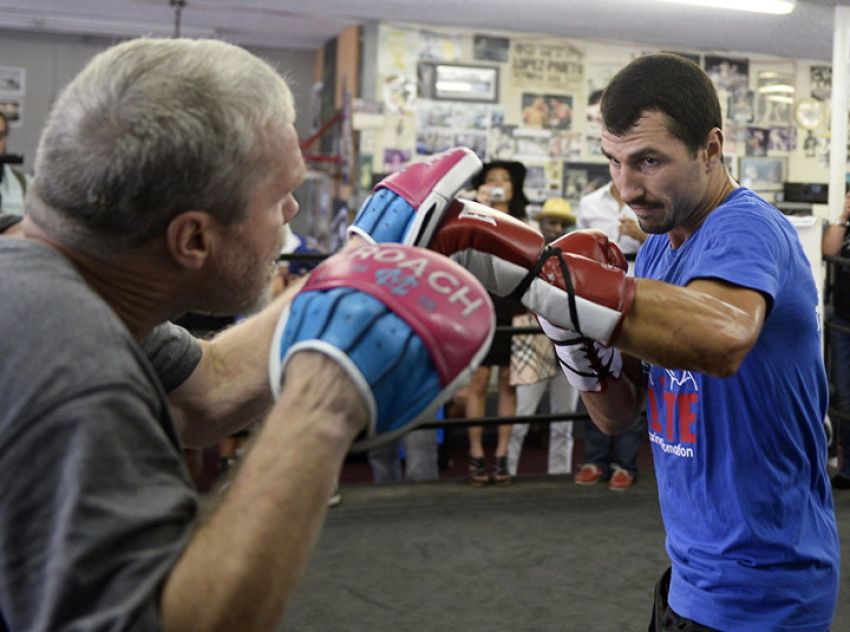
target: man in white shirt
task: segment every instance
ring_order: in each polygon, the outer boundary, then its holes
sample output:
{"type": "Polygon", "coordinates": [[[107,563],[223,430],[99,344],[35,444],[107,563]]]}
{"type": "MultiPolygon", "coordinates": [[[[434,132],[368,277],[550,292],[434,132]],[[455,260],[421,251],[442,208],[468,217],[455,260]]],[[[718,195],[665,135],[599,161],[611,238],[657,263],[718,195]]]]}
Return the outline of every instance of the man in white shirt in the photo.
{"type": "MultiPolygon", "coordinates": [[[[10,164],[0,161],[0,209],[6,213],[20,215],[24,215],[24,196],[28,179],[21,171],[12,168],[10,164]]],[[[0,110],[0,156],[6,156],[6,147],[9,130],[8,120],[4,113],[0,110]]]]}
{"type": "Polygon", "coordinates": [[[580,200],[577,222],[577,229],[597,228],[604,231],[610,240],[614,241],[628,258],[636,253],[646,236],[637,225],[637,219],[633,210],[623,203],[613,183],[609,182],[605,185],[586,195],[580,200]]]}
{"type": "MultiPolygon", "coordinates": [[[[643,437],[643,428],[641,422],[617,436],[609,436],[598,429],[593,422],[584,424],[585,436],[585,462],[574,478],[575,483],[586,485],[594,484],[603,479],[608,481],[610,490],[621,491],[628,489],[634,484],[637,474],[637,459],[643,437]]],[[[612,181],[602,187],[584,196],[579,203],[577,223],[577,229],[595,228],[604,231],[610,240],[617,244],[629,260],[629,272],[633,273],[633,258],[646,236],[639,228],[634,211],[624,204],[612,181]]]]}

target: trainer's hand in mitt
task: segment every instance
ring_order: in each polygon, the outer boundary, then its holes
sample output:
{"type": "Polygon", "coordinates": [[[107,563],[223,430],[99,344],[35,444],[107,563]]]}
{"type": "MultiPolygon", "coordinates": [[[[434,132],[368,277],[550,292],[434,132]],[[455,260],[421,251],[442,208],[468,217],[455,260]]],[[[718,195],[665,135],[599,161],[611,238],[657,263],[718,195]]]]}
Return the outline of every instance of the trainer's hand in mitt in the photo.
{"type": "Polygon", "coordinates": [[[372,193],[362,204],[352,224],[347,231],[349,235],[356,234],[369,243],[400,243],[409,245],[424,246],[428,244],[448,205],[463,185],[483,168],[480,159],[468,148],[458,147],[439,154],[427,161],[413,163],[402,170],[386,177],[375,186],[372,193]]]}
{"type": "Polygon", "coordinates": [[[295,353],[306,350],[318,351],[334,359],[348,375],[366,404],[370,417],[367,431],[354,443],[354,449],[368,449],[397,438],[423,421],[433,418],[434,412],[464,384],[487,352],[496,326],[492,302],[483,286],[463,268],[442,255],[421,248],[392,244],[356,247],[334,255],[318,266],[277,323],[270,355],[270,380],[275,395],[285,386],[287,365],[295,353]]]}

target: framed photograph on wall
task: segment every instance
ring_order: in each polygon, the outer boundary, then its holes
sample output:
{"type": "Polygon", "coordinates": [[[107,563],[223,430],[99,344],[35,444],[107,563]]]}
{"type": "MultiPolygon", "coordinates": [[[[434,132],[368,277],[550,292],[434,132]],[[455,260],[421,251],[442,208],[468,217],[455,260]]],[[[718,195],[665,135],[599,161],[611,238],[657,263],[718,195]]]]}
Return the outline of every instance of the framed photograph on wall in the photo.
{"type": "Polygon", "coordinates": [[[738,176],[742,185],[756,191],[775,191],[782,190],[786,172],[786,157],[740,157],[738,176]]]}
{"type": "Polygon", "coordinates": [[[566,162],[563,171],[563,183],[562,187],[563,197],[575,205],[583,196],[604,185],[610,180],[610,172],[608,163],[572,162],[566,162]]]}
{"type": "Polygon", "coordinates": [[[419,97],[440,100],[493,103],[498,102],[499,94],[499,71],[498,67],[464,65],[433,62],[419,62],[418,67],[418,89],[419,97]]]}

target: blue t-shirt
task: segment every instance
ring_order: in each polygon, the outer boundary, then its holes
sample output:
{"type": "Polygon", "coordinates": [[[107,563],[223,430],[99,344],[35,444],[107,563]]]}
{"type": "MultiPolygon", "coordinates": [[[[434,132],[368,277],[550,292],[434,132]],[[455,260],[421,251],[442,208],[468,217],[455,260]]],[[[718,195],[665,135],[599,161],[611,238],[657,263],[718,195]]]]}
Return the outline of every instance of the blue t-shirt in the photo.
{"type": "Polygon", "coordinates": [[[673,572],[669,594],[669,605],[681,615],[720,630],[828,630],[836,604],[839,569],[838,537],[826,464],[826,440],[823,427],[828,391],[821,349],[817,294],[812,273],[794,228],[781,213],[746,188],[736,189],[677,250],[671,247],[666,235],[651,235],[638,253],[635,275],[683,286],[697,279],[715,279],[759,291],[768,301],[767,315],[758,340],[735,375],[725,378],[649,365],[647,415],[662,511],[673,572]]]}

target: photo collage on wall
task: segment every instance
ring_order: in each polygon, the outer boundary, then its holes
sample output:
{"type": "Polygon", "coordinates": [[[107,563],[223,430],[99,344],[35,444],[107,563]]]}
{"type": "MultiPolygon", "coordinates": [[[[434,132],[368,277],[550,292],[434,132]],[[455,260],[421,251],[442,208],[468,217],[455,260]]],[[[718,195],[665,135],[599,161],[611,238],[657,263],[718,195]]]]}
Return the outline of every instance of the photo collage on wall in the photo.
{"type": "MultiPolygon", "coordinates": [[[[651,51],[599,51],[551,38],[512,37],[470,33],[442,38],[438,29],[429,32],[411,26],[381,26],[385,48],[379,48],[378,84],[384,86],[385,112],[408,116],[404,125],[414,133],[389,137],[386,132],[369,132],[379,140],[373,143],[373,172],[387,172],[459,145],[468,146],[484,160],[519,160],[528,170],[527,196],[535,205],[556,194],[574,201],[594,187],[599,178],[609,179],[607,163],[601,151],[600,100],[606,85],[629,59],[651,51]],[[587,169],[596,172],[588,178],[587,169]]],[[[716,86],[723,113],[724,158],[732,174],[756,183],[759,191],[775,192],[778,183],[770,179],[785,175],[790,154],[824,161],[828,121],[821,118],[819,106],[831,97],[831,66],[816,63],[798,70],[796,61],[755,56],[666,51],[688,59],[702,67],[716,86]],[[811,95],[795,94],[801,70],[808,74],[811,95]],[[802,114],[822,121],[809,127],[800,122],[802,114]],[[764,163],[745,159],[774,159],[764,163]]],[[[400,126],[398,122],[388,120],[384,127],[400,126]]]]}
{"type": "MultiPolygon", "coordinates": [[[[788,155],[798,149],[798,143],[802,143],[808,157],[814,157],[816,142],[813,131],[807,129],[805,139],[798,128],[796,81],[796,65],[789,61],[757,62],[747,59],[705,55],[702,66],[714,83],[724,109],[724,159],[732,175],[744,185],[764,194],[771,201],[776,192],[781,190],[783,180],[786,176],[788,155]]],[[[822,97],[828,92],[829,67],[811,66],[811,91],[822,97]]]]}
{"type": "MultiPolygon", "coordinates": [[[[443,41],[437,32],[391,25],[381,26],[378,81],[382,89],[386,122],[379,128],[361,129],[360,145],[368,147],[373,175],[391,172],[412,161],[420,160],[459,145],[469,147],[483,160],[519,160],[527,169],[526,193],[532,204],[541,204],[549,197],[562,195],[570,165],[597,159],[607,173],[607,164],[594,141],[585,137],[586,78],[583,52],[568,43],[551,40],[525,39],[474,34],[443,41]],[[411,144],[407,146],[407,135],[386,130],[415,127],[411,144]],[[471,58],[464,59],[461,51],[471,51],[471,58]],[[577,111],[583,119],[576,120],[577,111]]],[[[362,178],[356,180],[365,184],[369,165],[361,161],[362,178]]]]}

